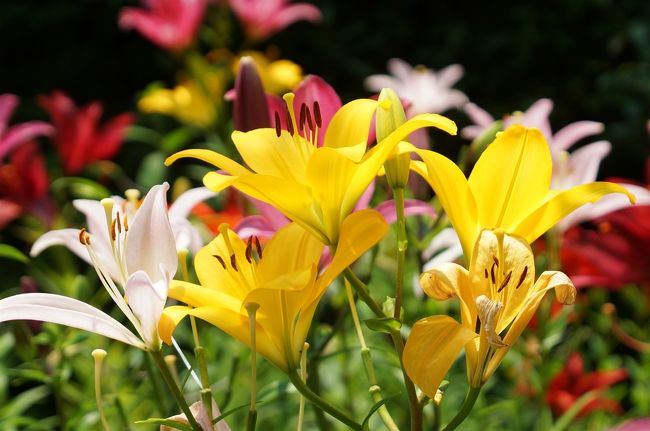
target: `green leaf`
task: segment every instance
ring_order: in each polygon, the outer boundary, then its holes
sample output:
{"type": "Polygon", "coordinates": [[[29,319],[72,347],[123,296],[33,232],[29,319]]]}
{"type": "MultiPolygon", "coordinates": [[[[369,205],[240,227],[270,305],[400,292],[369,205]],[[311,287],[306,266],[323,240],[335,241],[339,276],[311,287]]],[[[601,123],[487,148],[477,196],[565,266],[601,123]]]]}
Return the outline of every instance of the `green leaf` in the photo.
{"type": "MultiPolygon", "coordinates": [[[[213,424],[217,424],[219,422],[237,411],[241,410],[250,406],[250,403],[247,403],[236,407],[234,407],[225,411],[219,416],[212,421],[213,424]]],[[[257,401],[256,404],[261,404],[265,402],[266,401],[257,401]]]]}
{"type": "Polygon", "coordinates": [[[384,398],[373,405],[364,419],[361,425],[364,430],[366,427],[368,422],[373,414],[390,399],[395,397],[400,394],[399,393],[399,392],[384,398]]]}
{"type": "Polygon", "coordinates": [[[156,418],[150,418],[150,419],[134,422],[137,424],[153,424],[164,425],[176,429],[183,431],[194,431],[190,425],[168,419],[156,418]]]}
{"type": "Polygon", "coordinates": [[[165,135],[162,141],[161,149],[168,154],[171,154],[176,152],[187,145],[193,138],[195,134],[191,129],[185,127],[181,127],[165,135]]]}
{"type": "Polygon", "coordinates": [[[368,328],[374,331],[387,333],[391,333],[395,331],[399,331],[401,327],[402,323],[398,320],[391,317],[385,317],[381,318],[376,318],[365,320],[364,322],[368,328]]]}
{"type": "Polygon", "coordinates": [[[0,410],[0,417],[13,417],[18,416],[50,394],[49,388],[45,386],[39,386],[23,392],[13,398],[10,403],[9,403],[0,410]]]}
{"type": "Polygon", "coordinates": [[[59,193],[64,190],[68,190],[76,198],[81,198],[95,200],[99,200],[107,197],[111,195],[110,191],[105,187],[98,183],[89,179],[78,177],[62,177],[52,182],[51,186],[52,192],[59,193]]]}
{"type": "Polygon", "coordinates": [[[166,174],[166,168],[164,164],[165,156],[160,152],[152,152],[145,157],[140,164],[136,178],[136,182],[147,189],[164,181],[166,174]]]}
{"type": "Polygon", "coordinates": [[[29,260],[29,258],[17,249],[7,244],[0,244],[0,258],[5,258],[21,262],[22,263],[27,263],[29,260]]]}

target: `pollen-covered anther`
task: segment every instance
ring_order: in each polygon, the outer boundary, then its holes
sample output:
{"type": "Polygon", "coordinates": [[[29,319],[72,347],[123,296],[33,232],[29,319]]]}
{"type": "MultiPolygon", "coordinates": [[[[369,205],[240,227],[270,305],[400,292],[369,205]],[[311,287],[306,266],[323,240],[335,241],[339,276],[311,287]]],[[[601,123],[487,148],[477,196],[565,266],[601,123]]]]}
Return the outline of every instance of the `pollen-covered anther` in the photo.
{"type": "Polygon", "coordinates": [[[247,243],[245,251],[245,256],[248,262],[251,263],[252,263],[252,237],[249,237],[247,241],[247,243]]]}
{"type": "Polygon", "coordinates": [[[496,348],[507,347],[507,346],[496,332],[496,325],[498,320],[498,316],[504,306],[501,302],[492,300],[485,295],[481,295],[475,299],[478,315],[480,321],[488,342],[491,346],[496,348]]]}
{"type": "Polygon", "coordinates": [[[322,127],[322,118],[320,109],[320,105],[318,101],[315,101],[313,104],[314,119],[317,127],[320,128],[322,127]]]}
{"type": "Polygon", "coordinates": [[[256,250],[260,260],[262,259],[262,249],[259,240],[257,236],[254,236],[253,239],[256,250]]]}
{"type": "Polygon", "coordinates": [[[289,134],[294,135],[295,131],[293,124],[292,117],[291,119],[291,114],[288,109],[285,111],[287,123],[287,129],[289,133],[289,134]]]}
{"type": "Polygon", "coordinates": [[[528,266],[525,266],[523,271],[517,284],[515,288],[518,289],[523,283],[524,282],[527,275],[528,270],[528,266]]]}
{"type": "Polygon", "coordinates": [[[238,272],[237,264],[236,259],[236,257],[234,253],[230,256],[230,262],[231,266],[234,270],[238,272]]]}
{"type": "Polygon", "coordinates": [[[111,223],[110,230],[111,238],[113,242],[115,242],[117,237],[116,226],[116,219],[113,219],[111,223]]]}
{"type": "Polygon", "coordinates": [[[510,280],[512,275],[512,271],[509,271],[506,276],[503,280],[500,286],[497,291],[498,292],[500,292],[506,287],[510,280]]]}
{"type": "Polygon", "coordinates": [[[128,232],[129,228],[128,219],[128,217],[125,213],[123,221],[124,231],[127,232],[128,232]]]}
{"type": "Polygon", "coordinates": [[[276,133],[277,137],[280,137],[281,135],[282,130],[280,117],[278,111],[274,112],[275,128],[276,133]]]}
{"type": "Polygon", "coordinates": [[[215,257],[219,263],[220,263],[224,270],[226,269],[226,264],[223,258],[218,255],[213,255],[214,259],[215,257]]]}
{"type": "Polygon", "coordinates": [[[90,246],[90,236],[84,227],[79,232],[79,240],[82,245],[90,246]]]}

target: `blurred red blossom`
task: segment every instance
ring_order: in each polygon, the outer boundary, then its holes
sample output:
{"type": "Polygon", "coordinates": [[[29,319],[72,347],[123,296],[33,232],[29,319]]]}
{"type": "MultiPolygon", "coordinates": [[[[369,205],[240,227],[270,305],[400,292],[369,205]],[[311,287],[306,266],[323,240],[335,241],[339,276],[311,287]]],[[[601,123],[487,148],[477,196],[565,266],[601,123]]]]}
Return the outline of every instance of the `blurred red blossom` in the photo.
{"type": "Polygon", "coordinates": [[[0,164],[0,231],[12,221],[26,212],[30,212],[42,219],[48,224],[54,212],[52,201],[47,198],[49,180],[44,161],[35,142],[28,142],[18,147],[9,158],[8,163],[0,164]]]}
{"type": "Polygon", "coordinates": [[[192,44],[203,18],[207,4],[207,0],[141,0],[146,8],[125,7],[120,11],[119,26],[123,29],[135,29],[153,43],[164,49],[175,51],[180,51],[192,44]]]}
{"type": "MultiPolygon", "coordinates": [[[[546,400],[555,415],[560,416],[564,413],[583,395],[591,391],[603,391],[614,384],[627,378],[627,371],[623,369],[585,373],[583,360],[579,353],[574,352],[569,357],[564,368],[551,380],[546,396],[546,400]]],[[[582,417],[595,410],[604,410],[615,413],[622,413],[622,408],[618,402],[598,394],[580,410],[577,417],[582,417]]]]}
{"type": "Polygon", "coordinates": [[[80,108],[76,106],[74,101],[62,91],[54,91],[50,96],[43,95],[38,98],[39,103],[49,114],[55,129],[53,140],[60,157],[65,173],[70,175],[79,174],[88,163],[113,158],[120,149],[126,128],[133,123],[134,117],[132,113],[123,113],[113,118],[100,126],[99,122],[103,112],[103,106],[99,101],[94,101],[80,108]]]}
{"type": "Polygon", "coordinates": [[[232,10],[241,22],[247,35],[253,39],[265,39],[297,21],[304,20],[314,23],[320,21],[322,17],[318,8],[310,4],[304,3],[289,4],[288,0],[229,0],[229,4],[232,10]]]}
{"type": "Polygon", "coordinates": [[[30,121],[9,127],[9,120],[17,106],[19,102],[18,96],[11,94],[2,94],[0,97],[0,161],[14,149],[20,145],[31,140],[39,136],[49,136],[54,132],[54,128],[50,124],[39,121],[30,121]]]}

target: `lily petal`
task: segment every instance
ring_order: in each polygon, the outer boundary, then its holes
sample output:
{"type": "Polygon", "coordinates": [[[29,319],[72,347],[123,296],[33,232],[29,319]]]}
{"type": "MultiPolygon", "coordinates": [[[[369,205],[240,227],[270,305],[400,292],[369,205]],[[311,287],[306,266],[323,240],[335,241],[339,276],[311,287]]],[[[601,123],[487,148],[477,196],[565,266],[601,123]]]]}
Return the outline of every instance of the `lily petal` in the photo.
{"type": "MultiPolygon", "coordinates": [[[[189,150],[184,150],[176,153],[168,157],[164,162],[167,167],[181,158],[195,158],[206,162],[226,171],[232,175],[246,175],[252,173],[248,169],[228,158],[216,152],[202,149],[193,149],[189,150]]],[[[234,134],[241,132],[233,132],[234,134]]]]}
{"type": "Polygon", "coordinates": [[[0,322],[12,320],[35,320],[60,324],[99,334],[125,343],[144,350],[146,345],[136,336],[119,322],[100,310],[78,300],[58,295],[42,293],[28,293],[13,296],[0,300],[0,322]]]}
{"type": "Polygon", "coordinates": [[[159,321],[167,298],[167,280],[162,280],[154,285],[145,271],[137,271],[129,276],[125,288],[125,296],[130,308],[138,319],[140,324],[145,343],[153,350],[158,350],[160,346],[160,341],[157,330],[159,321]]]}
{"type": "MultiPolygon", "coordinates": [[[[378,105],[377,101],[369,99],[356,99],[344,105],[334,114],[325,134],[324,146],[332,148],[349,147],[362,143],[367,143],[370,126],[374,113],[378,105]]],[[[356,155],[353,160],[358,162],[365,152],[365,145],[356,155]]]]}
{"type": "Polygon", "coordinates": [[[403,357],[404,367],[406,372],[413,382],[417,384],[424,393],[433,399],[442,380],[458,356],[462,348],[470,341],[479,336],[467,327],[461,325],[449,316],[432,316],[418,321],[413,327],[405,345],[403,357]]]}
{"type": "Polygon", "coordinates": [[[601,122],[587,121],[579,121],[568,125],[556,132],[551,142],[552,151],[554,152],[565,151],[581,139],[593,135],[602,133],[604,130],[604,126],[601,122]]]}

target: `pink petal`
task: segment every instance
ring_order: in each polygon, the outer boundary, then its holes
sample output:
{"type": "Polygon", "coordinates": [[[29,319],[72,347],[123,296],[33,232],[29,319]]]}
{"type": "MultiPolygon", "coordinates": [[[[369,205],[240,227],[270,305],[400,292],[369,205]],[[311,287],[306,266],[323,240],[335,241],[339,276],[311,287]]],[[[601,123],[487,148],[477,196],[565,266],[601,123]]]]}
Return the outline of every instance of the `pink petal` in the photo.
{"type": "Polygon", "coordinates": [[[602,123],[590,121],[580,121],[567,125],[556,133],[550,141],[553,152],[565,151],[578,141],[588,136],[602,133],[604,130],[604,126],[602,123]]]}
{"type": "Polygon", "coordinates": [[[569,162],[574,180],[574,185],[579,185],[595,181],[597,177],[600,164],[604,158],[608,155],[611,150],[611,144],[606,141],[599,141],[579,148],[569,155],[569,162]]]}
{"type": "Polygon", "coordinates": [[[263,237],[269,239],[278,231],[269,222],[267,219],[260,215],[252,215],[244,218],[232,229],[243,239],[253,236],[263,237]]]}
{"type": "Polygon", "coordinates": [[[387,67],[388,71],[400,81],[407,82],[413,77],[414,69],[410,64],[401,59],[397,58],[392,58],[388,60],[387,67]]]}
{"type": "Polygon", "coordinates": [[[364,80],[364,86],[367,90],[377,92],[384,88],[392,88],[394,89],[400,86],[400,83],[393,77],[389,75],[378,74],[376,75],[372,75],[368,77],[364,80]]]}
{"type": "Polygon", "coordinates": [[[15,320],[35,320],[60,324],[99,334],[142,349],[146,348],[141,340],[119,322],[100,310],[78,300],[59,295],[40,293],[27,293],[13,296],[0,300],[0,322],[15,320]]]}
{"type": "Polygon", "coordinates": [[[95,139],[95,145],[93,146],[92,159],[89,157],[86,158],[87,161],[104,160],[113,158],[119,151],[122,145],[124,136],[127,128],[134,122],[135,117],[132,113],[124,113],[115,117],[103,125],[95,139]]]}
{"type": "Polygon", "coordinates": [[[263,22],[258,22],[258,26],[254,31],[255,35],[260,38],[265,38],[283,29],[297,21],[304,20],[313,23],[319,22],[322,18],[320,10],[316,7],[310,4],[304,3],[299,3],[286,6],[272,14],[269,19],[263,22]]]}
{"type": "Polygon", "coordinates": [[[39,136],[49,136],[53,134],[55,130],[50,124],[39,121],[31,121],[16,125],[8,129],[5,134],[0,140],[0,161],[10,152],[19,145],[39,136]]]}
{"type": "Polygon", "coordinates": [[[17,218],[21,215],[23,210],[22,206],[18,204],[8,200],[0,199],[0,231],[4,229],[8,224],[17,218]]]}
{"type": "Polygon", "coordinates": [[[322,145],[326,129],[335,113],[342,105],[340,98],[334,89],[324,80],[320,77],[315,75],[308,75],[295,90],[294,110],[299,113],[303,103],[310,109],[313,117],[314,112],[313,107],[315,102],[318,102],[321,114],[322,125],[319,131],[318,144],[322,145]]]}
{"type": "Polygon", "coordinates": [[[452,86],[461,79],[464,73],[464,69],[461,65],[457,64],[452,64],[438,71],[436,75],[439,85],[445,87],[450,87],[452,86]]]}
{"type": "MultiPolygon", "coordinates": [[[[404,212],[405,216],[420,215],[426,215],[434,218],[436,217],[436,213],[430,204],[425,202],[413,199],[405,199],[404,212]]],[[[375,208],[384,218],[388,224],[395,223],[397,219],[394,200],[388,200],[380,204],[375,208]]]]}
{"type": "Polygon", "coordinates": [[[521,118],[516,122],[527,127],[534,127],[540,129],[543,134],[550,140],[551,134],[549,119],[549,116],[553,108],[553,102],[549,99],[544,98],[537,101],[531,105],[521,118]]]}
{"type": "Polygon", "coordinates": [[[375,190],[375,181],[372,181],[370,184],[361,196],[354,207],[354,211],[356,211],[368,208],[373,195],[375,190]]]}
{"type": "Polygon", "coordinates": [[[18,104],[19,100],[17,96],[9,93],[0,95],[0,138],[3,134],[8,125],[10,118],[18,104]]]}
{"type": "Polygon", "coordinates": [[[640,418],[624,422],[624,423],[610,430],[611,431],[645,431],[650,430],[650,418],[640,418]]]}
{"type": "Polygon", "coordinates": [[[158,16],[152,14],[151,12],[136,8],[127,7],[121,10],[119,20],[119,26],[123,29],[135,29],[150,41],[164,49],[176,50],[184,48],[187,43],[173,23],[167,21],[158,16]]]}
{"type": "MultiPolygon", "coordinates": [[[[469,118],[474,124],[485,128],[491,125],[495,120],[489,113],[481,108],[477,105],[473,103],[469,103],[465,105],[464,109],[469,118]]],[[[480,132],[475,136],[473,137],[479,136],[480,132]]]]}

